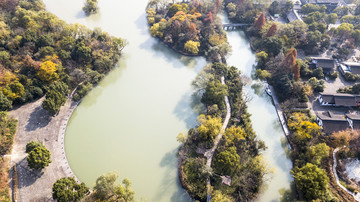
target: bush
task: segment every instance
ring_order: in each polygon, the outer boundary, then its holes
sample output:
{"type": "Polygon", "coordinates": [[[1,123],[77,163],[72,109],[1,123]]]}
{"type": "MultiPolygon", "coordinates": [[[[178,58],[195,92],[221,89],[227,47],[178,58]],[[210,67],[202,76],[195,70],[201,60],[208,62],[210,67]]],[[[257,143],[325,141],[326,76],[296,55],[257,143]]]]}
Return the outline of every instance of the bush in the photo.
{"type": "Polygon", "coordinates": [[[28,153],[34,150],[35,148],[43,146],[41,143],[33,141],[29,141],[31,142],[27,143],[26,148],[26,153],[28,153]]]}
{"type": "Polygon", "coordinates": [[[308,82],[311,87],[312,87],[313,91],[318,92],[323,92],[325,87],[324,82],[324,80],[318,80],[317,78],[313,77],[311,78],[310,78],[308,82]]]}
{"type": "Polygon", "coordinates": [[[345,80],[348,81],[355,81],[359,80],[360,76],[359,78],[359,75],[356,75],[349,72],[347,72],[343,75],[345,80]]]}
{"type": "Polygon", "coordinates": [[[10,149],[13,143],[13,138],[15,134],[17,126],[17,121],[14,119],[8,118],[6,112],[0,112],[0,156],[4,155],[9,152],[10,149]]]}
{"type": "Polygon", "coordinates": [[[51,162],[51,156],[50,151],[43,146],[39,146],[30,151],[27,159],[27,160],[29,167],[33,169],[42,169],[48,166],[51,162]]]}
{"type": "Polygon", "coordinates": [[[335,72],[329,75],[329,79],[334,80],[338,77],[339,73],[338,75],[338,72],[335,72]]]}
{"type": "Polygon", "coordinates": [[[76,101],[79,101],[81,99],[92,89],[93,85],[90,83],[85,83],[87,84],[83,84],[79,86],[75,94],[74,95],[73,99],[76,101]]]}
{"type": "Polygon", "coordinates": [[[6,111],[12,108],[12,101],[10,100],[5,96],[4,96],[2,92],[0,90],[0,111],[6,111]]]}

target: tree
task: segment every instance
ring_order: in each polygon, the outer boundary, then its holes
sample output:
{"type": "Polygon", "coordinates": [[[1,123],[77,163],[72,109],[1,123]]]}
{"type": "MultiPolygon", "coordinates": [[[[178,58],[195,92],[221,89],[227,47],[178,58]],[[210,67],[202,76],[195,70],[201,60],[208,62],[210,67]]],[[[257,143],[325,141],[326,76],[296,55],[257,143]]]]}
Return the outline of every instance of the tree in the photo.
{"type": "Polygon", "coordinates": [[[314,92],[323,92],[325,87],[324,82],[324,80],[320,79],[322,80],[319,80],[315,77],[313,77],[309,79],[308,82],[308,83],[312,88],[314,92]]]}
{"type": "Polygon", "coordinates": [[[186,42],[184,46],[185,51],[186,51],[192,54],[198,54],[200,45],[200,42],[190,40],[186,42]]]}
{"type": "Polygon", "coordinates": [[[268,30],[266,34],[266,37],[269,37],[274,36],[277,31],[278,27],[277,27],[276,23],[273,23],[269,29],[268,30]]]}
{"type": "Polygon", "coordinates": [[[276,74],[274,75],[271,80],[273,82],[274,88],[280,93],[277,93],[281,102],[287,100],[285,99],[289,99],[291,96],[292,91],[293,87],[293,84],[290,78],[289,79],[289,74],[285,72],[280,72],[282,73],[276,74]]]}
{"type": "Polygon", "coordinates": [[[245,140],[245,138],[247,135],[244,130],[240,127],[231,126],[231,127],[226,129],[225,136],[226,141],[228,145],[236,145],[240,143],[240,141],[245,140]]]}
{"type": "Polygon", "coordinates": [[[345,16],[349,14],[349,7],[345,6],[341,7],[338,7],[333,10],[334,14],[335,13],[340,17],[345,16]]]}
{"type": "Polygon", "coordinates": [[[300,67],[297,63],[296,61],[297,57],[297,51],[294,47],[287,52],[287,53],[283,61],[282,62],[282,66],[289,69],[293,74],[294,76],[294,80],[298,80],[300,77],[300,67]]]}
{"type": "Polygon", "coordinates": [[[220,152],[215,156],[214,161],[214,167],[217,173],[219,173],[222,175],[232,175],[234,170],[236,170],[240,164],[240,157],[237,153],[237,150],[235,146],[231,146],[233,147],[229,147],[227,150],[220,152]]]}
{"type": "Polygon", "coordinates": [[[330,148],[325,143],[321,143],[309,147],[305,155],[306,155],[306,157],[310,163],[320,166],[321,164],[322,159],[329,157],[330,148]]]}
{"type": "Polygon", "coordinates": [[[14,99],[19,98],[24,95],[25,91],[25,89],[23,85],[19,82],[18,81],[14,81],[6,86],[6,88],[2,89],[4,91],[2,91],[5,96],[12,100],[16,100],[14,99]]]}
{"type": "Polygon", "coordinates": [[[135,193],[131,188],[131,182],[127,179],[125,178],[122,182],[123,185],[115,185],[115,182],[118,177],[118,173],[111,172],[106,174],[99,177],[96,181],[96,183],[94,187],[95,194],[94,195],[96,199],[114,201],[120,201],[129,202],[134,201],[134,197],[135,193]]]}
{"type": "Polygon", "coordinates": [[[86,15],[89,15],[97,12],[98,8],[98,0],[86,0],[84,7],[82,8],[86,15]]]}
{"type": "Polygon", "coordinates": [[[274,56],[278,55],[284,46],[284,41],[279,38],[275,36],[271,37],[269,37],[264,39],[263,42],[263,47],[268,54],[274,56]]]}
{"type": "Polygon", "coordinates": [[[45,82],[52,82],[58,80],[59,78],[58,74],[56,73],[58,65],[55,63],[49,60],[49,61],[42,62],[40,65],[39,71],[37,73],[37,77],[41,80],[45,82]]]}
{"type": "Polygon", "coordinates": [[[338,18],[337,14],[335,13],[329,13],[331,14],[327,15],[325,22],[328,24],[335,24],[338,18]]]}
{"type": "Polygon", "coordinates": [[[44,109],[48,111],[53,115],[54,115],[58,112],[60,108],[66,101],[66,96],[68,92],[68,87],[65,83],[61,82],[54,82],[54,84],[50,85],[49,89],[46,95],[46,99],[43,101],[42,105],[44,109]]]}
{"type": "Polygon", "coordinates": [[[78,184],[73,177],[65,177],[58,180],[53,184],[52,191],[52,198],[60,202],[77,201],[78,201],[90,193],[88,188],[84,183],[78,184]]]}
{"type": "Polygon", "coordinates": [[[285,2],[283,13],[287,13],[291,11],[292,10],[294,6],[293,1],[288,0],[287,2],[286,0],[286,4],[285,2]]]}
{"type": "Polygon", "coordinates": [[[270,73],[266,70],[257,69],[255,72],[255,77],[261,80],[265,81],[271,77],[271,73],[270,73]]]}
{"type": "Polygon", "coordinates": [[[173,4],[168,10],[168,11],[167,15],[171,18],[172,17],[179,11],[184,11],[186,13],[188,8],[187,5],[188,4],[179,5],[181,4],[173,4]]]}
{"type": "Polygon", "coordinates": [[[262,29],[265,24],[265,18],[264,13],[261,13],[261,14],[255,22],[254,25],[255,28],[259,31],[262,29]]]}
{"type": "Polygon", "coordinates": [[[291,171],[291,172],[293,176],[297,187],[302,193],[302,195],[304,199],[309,201],[317,199],[322,199],[325,195],[327,191],[328,187],[328,184],[327,186],[329,180],[324,170],[310,163],[307,163],[306,165],[301,168],[296,168],[291,171]]]}
{"type": "Polygon", "coordinates": [[[202,70],[204,71],[200,71],[193,82],[192,81],[192,86],[193,86],[198,95],[203,95],[209,82],[213,80],[214,79],[214,75],[210,73],[206,72],[208,71],[202,70]]]}
{"type": "Polygon", "coordinates": [[[321,127],[319,126],[315,123],[311,122],[307,116],[303,113],[296,112],[291,115],[288,119],[287,125],[288,125],[290,130],[294,132],[296,140],[300,142],[304,140],[308,140],[319,135],[321,132],[321,127]]]}
{"type": "Polygon", "coordinates": [[[114,172],[109,172],[111,173],[104,174],[97,178],[94,188],[95,194],[94,196],[98,199],[105,200],[107,199],[114,193],[115,189],[115,182],[118,177],[118,174],[114,172]]]}
{"type": "Polygon", "coordinates": [[[341,24],[336,28],[335,32],[338,36],[339,34],[339,37],[345,37],[345,35],[350,34],[354,27],[352,24],[347,23],[343,23],[341,24]]]}
{"type": "Polygon", "coordinates": [[[115,195],[116,201],[120,201],[129,202],[134,201],[135,190],[134,192],[131,188],[131,183],[129,179],[125,178],[124,178],[122,182],[123,185],[119,185],[115,187],[115,195]]]}
{"type": "Polygon", "coordinates": [[[0,111],[6,111],[12,108],[12,101],[10,100],[5,96],[4,96],[2,92],[0,90],[0,111]]]}
{"type": "Polygon", "coordinates": [[[332,142],[335,147],[339,147],[348,146],[351,140],[355,140],[359,138],[359,133],[355,130],[348,130],[344,131],[340,131],[332,134],[331,139],[332,137],[332,142]]]}
{"type": "Polygon", "coordinates": [[[41,146],[34,148],[28,155],[27,160],[29,167],[33,169],[42,169],[48,166],[51,162],[51,156],[50,151],[43,146],[41,146]]]}
{"type": "Polygon", "coordinates": [[[257,66],[258,69],[265,69],[266,67],[266,63],[268,62],[269,58],[268,54],[264,51],[260,51],[262,52],[259,52],[255,54],[256,58],[257,66]]]}
{"type": "Polygon", "coordinates": [[[33,141],[31,141],[27,143],[26,148],[26,153],[29,153],[35,149],[35,148],[43,146],[41,143],[33,141]]]}
{"type": "Polygon", "coordinates": [[[199,133],[200,138],[205,141],[210,141],[211,143],[214,139],[219,133],[222,127],[221,118],[214,117],[208,116],[202,114],[198,117],[197,121],[201,124],[197,127],[197,130],[199,133]]]}
{"type": "Polygon", "coordinates": [[[223,193],[219,190],[215,190],[217,191],[212,192],[212,201],[217,202],[231,202],[236,201],[233,198],[225,194],[221,194],[223,193]]]}
{"type": "Polygon", "coordinates": [[[228,95],[228,89],[227,85],[223,85],[219,80],[215,80],[208,82],[208,83],[206,87],[205,92],[202,97],[201,100],[201,102],[207,105],[211,105],[216,104],[218,105],[220,109],[224,109],[225,105],[225,96],[228,95]]]}
{"type": "Polygon", "coordinates": [[[274,16],[276,14],[280,14],[281,12],[281,7],[279,2],[277,1],[273,1],[270,6],[269,9],[270,14],[274,16]]]}
{"type": "Polygon", "coordinates": [[[0,156],[2,156],[9,152],[13,143],[14,139],[13,137],[14,137],[17,127],[17,120],[11,118],[7,116],[7,112],[0,112],[0,156]]]}
{"type": "Polygon", "coordinates": [[[76,44],[74,49],[71,55],[73,59],[79,61],[77,62],[87,63],[91,61],[92,61],[92,51],[90,47],[86,46],[84,42],[82,41],[76,44]]]}

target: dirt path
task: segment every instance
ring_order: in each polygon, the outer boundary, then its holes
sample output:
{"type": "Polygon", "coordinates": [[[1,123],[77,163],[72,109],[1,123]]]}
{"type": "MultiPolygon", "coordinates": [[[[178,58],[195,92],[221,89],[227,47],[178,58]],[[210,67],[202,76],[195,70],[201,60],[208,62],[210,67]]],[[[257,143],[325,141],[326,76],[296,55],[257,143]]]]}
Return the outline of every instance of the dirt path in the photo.
{"type": "MultiPolygon", "coordinates": [[[[216,138],[214,144],[214,146],[209,150],[205,152],[204,156],[208,158],[207,159],[206,165],[209,167],[211,167],[211,165],[214,153],[224,133],[230,119],[231,115],[231,109],[229,101],[228,96],[225,96],[225,100],[227,111],[227,113],[220,132],[216,138]]],[[[207,181],[207,202],[209,202],[211,199],[211,187],[210,178],[208,178],[207,181]]],[[[224,86],[225,84],[225,79],[223,75],[221,78],[221,82],[224,86]]]]}
{"type": "Polygon", "coordinates": [[[61,109],[59,113],[56,117],[52,117],[48,112],[41,107],[42,102],[44,98],[43,98],[23,106],[10,112],[9,114],[18,120],[18,128],[11,155],[11,162],[12,166],[16,165],[18,176],[18,192],[16,193],[17,201],[53,201],[51,191],[53,183],[58,179],[62,177],[74,177],[66,158],[64,148],[64,136],[68,120],[78,103],[76,102],[72,102],[70,98],[61,109]],[[50,150],[52,163],[46,168],[41,171],[33,171],[28,167],[26,159],[27,155],[25,151],[26,144],[32,140],[41,142],[50,150]]]}

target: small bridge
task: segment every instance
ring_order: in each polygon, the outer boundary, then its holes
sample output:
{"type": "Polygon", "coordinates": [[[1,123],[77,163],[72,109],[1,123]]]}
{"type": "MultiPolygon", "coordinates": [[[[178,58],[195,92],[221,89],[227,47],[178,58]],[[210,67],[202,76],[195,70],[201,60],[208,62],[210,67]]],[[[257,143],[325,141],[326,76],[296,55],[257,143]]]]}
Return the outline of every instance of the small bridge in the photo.
{"type": "Polygon", "coordinates": [[[251,25],[249,24],[241,23],[233,24],[229,23],[231,24],[223,24],[223,29],[226,30],[234,30],[247,26],[251,25]]]}

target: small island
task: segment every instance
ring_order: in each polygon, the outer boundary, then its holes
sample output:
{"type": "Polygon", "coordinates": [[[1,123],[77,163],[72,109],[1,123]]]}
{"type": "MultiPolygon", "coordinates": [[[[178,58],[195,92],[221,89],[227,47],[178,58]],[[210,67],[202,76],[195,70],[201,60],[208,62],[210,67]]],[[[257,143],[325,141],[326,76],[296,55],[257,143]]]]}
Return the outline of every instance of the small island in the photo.
{"type": "Polygon", "coordinates": [[[155,37],[175,51],[188,56],[204,56],[210,63],[201,71],[193,82],[193,86],[196,90],[195,95],[201,97],[201,101],[207,109],[197,119],[198,126],[189,130],[187,134],[179,134],[177,138],[179,142],[183,143],[179,151],[179,175],[182,185],[193,199],[204,201],[211,199],[215,201],[243,201],[254,200],[258,195],[265,180],[264,176],[270,172],[263,161],[261,151],[266,149],[264,142],[258,140],[252,128],[250,115],[247,111],[246,101],[242,99],[242,89],[245,85],[237,68],[226,65],[226,57],[230,49],[226,33],[223,28],[222,23],[217,13],[223,9],[222,3],[218,0],[213,2],[207,1],[192,1],[180,4],[175,3],[163,4],[156,1],[150,1],[147,8],[147,18],[149,25],[150,34],[155,37]]]}
{"type": "Polygon", "coordinates": [[[187,56],[205,56],[210,61],[218,61],[225,57],[230,50],[230,46],[227,41],[226,34],[222,27],[221,19],[217,15],[221,8],[220,0],[213,2],[191,1],[190,3],[174,4],[164,4],[154,1],[150,1],[147,7],[147,18],[150,29],[150,33],[152,36],[157,38],[173,50],[187,56]]]}
{"type": "Polygon", "coordinates": [[[86,0],[84,7],[82,8],[86,15],[88,16],[92,14],[94,14],[98,12],[98,0],[86,0]]]}

